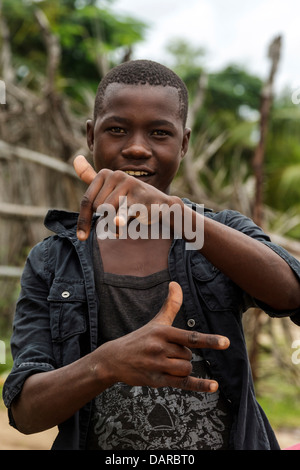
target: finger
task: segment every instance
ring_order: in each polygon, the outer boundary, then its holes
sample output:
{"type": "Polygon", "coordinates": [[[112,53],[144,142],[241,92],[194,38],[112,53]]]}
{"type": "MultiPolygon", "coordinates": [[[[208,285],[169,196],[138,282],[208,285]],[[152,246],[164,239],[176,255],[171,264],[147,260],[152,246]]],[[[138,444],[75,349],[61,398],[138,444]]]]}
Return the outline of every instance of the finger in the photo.
{"type": "Polygon", "coordinates": [[[224,350],[228,348],[230,344],[229,339],[225,336],[213,334],[207,334],[196,331],[188,331],[176,328],[172,328],[172,332],[170,334],[169,340],[187,347],[188,348],[207,348],[211,349],[224,350]]]}
{"type": "Polygon", "coordinates": [[[90,231],[93,214],[93,208],[94,202],[104,182],[104,176],[100,173],[98,173],[88,188],[83,197],[81,201],[80,210],[77,223],[77,238],[82,241],[86,240],[88,238],[90,231]]]}
{"type": "Polygon", "coordinates": [[[115,219],[114,217],[114,222],[117,227],[123,227],[127,225],[128,219],[127,196],[123,196],[123,198],[121,198],[119,207],[115,219]]]}
{"type": "Polygon", "coordinates": [[[73,164],[75,171],[81,180],[88,184],[92,182],[96,175],[97,174],[93,168],[86,159],[83,155],[79,155],[74,158],[73,164]]]}
{"type": "Polygon", "coordinates": [[[173,281],[169,283],[169,291],[168,296],[161,309],[157,315],[153,318],[152,322],[158,323],[163,325],[167,325],[171,326],[176,316],[179,311],[182,304],[183,298],[182,290],[180,286],[177,282],[173,281]]]}
{"type": "Polygon", "coordinates": [[[136,205],[128,207],[128,217],[132,217],[137,219],[141,225],[146,225],[146,226],[150,225],[153,221],[152,220],[152,213],[150,216],[150,212],[148,215],[148,210],[146,205],[139,204],[139,206],[138,211],[135,206],[136,205]]]}
{"type": "Polygon", "coordinates": [[[191,361],[193,356],[192,351],[188,348],[184,346],[173,343],[169,343],[168,346],[167,357],[170,358],[174,358],[178,359],[179,358],[187,361],[191,361]]]}
{"type": "Polygon", "coordinates": [[[219,386],[218,383],[214,380],[199,378],[194,377],[190,376],[182,377],[177,377],[169,375],[165,375],[165,379],[168,385],[167,386],[184,390],[200,392],[213,393],[217,391],[219,386]]]}

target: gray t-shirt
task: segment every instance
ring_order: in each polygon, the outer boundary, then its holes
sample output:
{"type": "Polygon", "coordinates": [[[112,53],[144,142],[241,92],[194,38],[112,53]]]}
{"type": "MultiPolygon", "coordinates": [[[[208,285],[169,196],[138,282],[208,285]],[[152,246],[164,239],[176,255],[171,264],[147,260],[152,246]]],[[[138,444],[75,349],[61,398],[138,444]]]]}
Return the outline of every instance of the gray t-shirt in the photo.
{"type": "MultiPolygon", "coordinates": [[[[141,450],[167,449],[172,450],[227,449],[228,441],[231,420],[229,412],[220,392],[210,393],[191,392],[169,387],[155,388],[140,386],[130,386],[123,383],[116,383],[93,400],[93,410],[87,448],[91,449],[114,450],[120,449],[141,450]]],[[[99,344],[122,336],[146,324],[160,309],[167,295],[170,280],[168,269],[143,277],[118,275],[109,273],[104,273],[99,249],[95,239],[94,250],[94,264],[97,294],[100,300],[99,321],[99,344]]],[[[209,378],[200,350],[193,350],[193,376],[209,378]]],[[[186,329],[183,305],[174,322],[174,326],[186,329]]]]}

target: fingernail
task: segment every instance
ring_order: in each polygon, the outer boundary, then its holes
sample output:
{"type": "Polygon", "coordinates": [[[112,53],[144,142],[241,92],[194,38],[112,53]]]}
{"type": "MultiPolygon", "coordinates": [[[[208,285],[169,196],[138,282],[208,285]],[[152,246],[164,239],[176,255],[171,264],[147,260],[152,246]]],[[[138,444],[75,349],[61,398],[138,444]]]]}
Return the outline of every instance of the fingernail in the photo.
{"type": "Polygon", "coordinates": [[[219,341],[219,346],[222,347],[228,347],[229,345],[229,340],[226,338],[221,338],[219,341]]]}
{"type": "Polygon", "coordinates": [[[211,383],[209,387],[211,392],[213,392],[217,391],[218,387],[218,384],[216,383],[211,383]]]}
{"type": "Polygon", "coordinates": [[[81,230],[78,230],[77,233],[77,238],[81,240],[85,240],[85,235],[86,237],[85,231],[81,230]]]}

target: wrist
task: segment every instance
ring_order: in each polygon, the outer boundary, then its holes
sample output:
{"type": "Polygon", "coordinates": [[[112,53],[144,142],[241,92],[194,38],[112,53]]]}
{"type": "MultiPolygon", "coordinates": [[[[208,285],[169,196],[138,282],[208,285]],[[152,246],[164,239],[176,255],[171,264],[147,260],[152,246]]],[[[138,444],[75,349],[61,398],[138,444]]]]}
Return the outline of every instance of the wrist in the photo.
{"type": "Polygon", "coordinates": [[[167,203],[170,208],[174,205],[178,205],[183,211],[184,205],[184,204],[181,198],[177,196],[173,195],[168,195],[167,202],[167,203]]]}
{"type": "Polygon", "coordinates": [[[174,236],[181,238],[182,237],[184,222],[184,214],[185,206],[183,202],[180,197],[174,196],[169,196],[167,202],[167,206],[165,216],[162,221],[163,225],[168,223],[172,232],[174,236]]]}
{"type": "Polygon", "coordinates": [[[169,204],[170,213],[174,214],[170,219],[171,227],[175,236],[183,239],[189,244],[187,249],[200,250],[203,248],[204,242],[204,223],[205,219],[203,213],[202,206],[199,206],[200,209],[193,209],[190,205],[186,204],[178,197],[172,197],[169,204]]]}
{"type": "Polygon", "coordinates": [[[110,352],[110,341],[98,347],[95,351],[91,353],[92,360],[89,365],[89,369],[93,378],[98,389],[98,393],[100,393],[111,386],[118,381],[114,373],[115,369],[112,365],[110,359],[113,353],[110,352]]]}

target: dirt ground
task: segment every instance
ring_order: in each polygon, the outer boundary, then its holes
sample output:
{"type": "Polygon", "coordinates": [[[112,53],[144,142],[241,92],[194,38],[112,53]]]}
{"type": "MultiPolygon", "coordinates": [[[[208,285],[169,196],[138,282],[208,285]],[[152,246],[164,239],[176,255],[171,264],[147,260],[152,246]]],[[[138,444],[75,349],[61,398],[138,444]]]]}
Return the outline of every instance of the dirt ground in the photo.
{"type": "MultiPolygon", "coordinates": [[[[21,434],[8,424],[6,409],[0,407],[0,450],[47,450],[51,449],[52,444],[57,434],[57,429],[55,428],[38,434],[26,436],[21,434]]],[[[300,428],[296,430],[281,430],[276,432],[278,440],[282,449],[296,444],[300,442],[300,428]]]]}
{"type": "Polygon", "coordinates": [[[7,413],[4,407],[0,407],[0,450],[49,450],[57,434],[57,430],[56,428],[40,433],[33,435],[24,435],[20,433],[10,426],[8,423],[7,413]]]}

